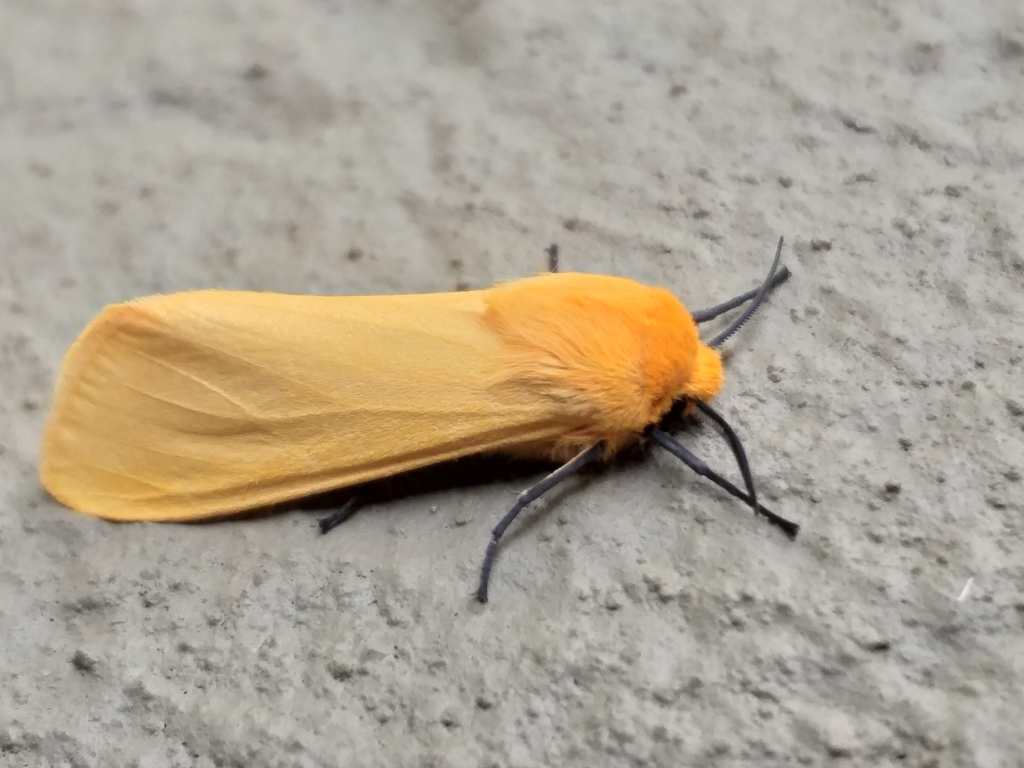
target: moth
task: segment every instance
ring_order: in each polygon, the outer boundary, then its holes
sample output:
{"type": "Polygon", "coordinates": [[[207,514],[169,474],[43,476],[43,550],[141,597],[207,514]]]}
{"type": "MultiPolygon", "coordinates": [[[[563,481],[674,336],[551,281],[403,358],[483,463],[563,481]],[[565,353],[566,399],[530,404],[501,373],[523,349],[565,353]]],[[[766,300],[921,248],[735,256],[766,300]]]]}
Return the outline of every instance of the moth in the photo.
{"type": "MultiPolygon", "coordinates": [[[[214,290],[154,296],[105,307],[70,347],[59,374],[43,440],[39,469],[41,482],[58,501],[75,510],[111,520],[179,522],[213,518],[345,488],[471,454],[493,453],[558,462],[562,466],[525,492],[491,532],[476,597],[486,603],[490,574],[501,536],[524,507],[590,462],[606,461],[638,441],[658,445],[795,537],[799,527],[760,505],[746,456],[734,429],[708,404],[724,382],[719,346],[745,323],[772,289],[790,275],[781,265],[782,238],[762,286],[717,306],[691,314],[671,292],[621,277],[558,272],[557,247],[549,248],[550,272],[473,291],[379,296],[321,296],[214,290]],[[682,409],[701,414],[723,433],[737,458],[745,489],[731,484],[670,435],[665,426],[682,409]],[[697,326],[745,304],[747,309],[724,331],[705,343],[697,326]]],[[[325,533],[352,513],[356,497],[319,524],[325,533]]]]}

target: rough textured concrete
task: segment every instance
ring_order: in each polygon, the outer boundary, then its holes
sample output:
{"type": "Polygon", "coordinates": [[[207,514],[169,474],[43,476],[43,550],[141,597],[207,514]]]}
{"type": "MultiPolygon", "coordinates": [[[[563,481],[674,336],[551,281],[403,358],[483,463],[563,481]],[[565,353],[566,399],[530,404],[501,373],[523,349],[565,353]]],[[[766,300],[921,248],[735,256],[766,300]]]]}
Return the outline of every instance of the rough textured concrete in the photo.
{"type": "MultiPolygon", "coordinates": [[[[171,2],[13,0],[0,4],[0,756],[3,766],[398,766],[707,765],[1024,766],[1024,553],[1022,547],[1024,245],[1024,16],[1017,3],[741,1],[627,3],[326,0],[171,2]],[[588,478],[539,505],[506,538],[487,607],[470,599],[489,528],[531,476],[426,491],[371,506],[328,537],[316,536],[308,510],[202,526],[113,525],[62,509],[38,487],[34,464],[53,379],[66,346],[107,301],[202,286],[331,293],[449,290],[540,270],[550,241],[561,243],[565,269],[623,274],[667,286],[698,307],[755,285],[783,233],[794,277],[736,339],[719,405],[741,432],[770,505],[806,526],[794,544],[661,453],[588,478]]],[[[732,463],[713,433],[698,430],[686,441],[720,468],[732,463]]]]}

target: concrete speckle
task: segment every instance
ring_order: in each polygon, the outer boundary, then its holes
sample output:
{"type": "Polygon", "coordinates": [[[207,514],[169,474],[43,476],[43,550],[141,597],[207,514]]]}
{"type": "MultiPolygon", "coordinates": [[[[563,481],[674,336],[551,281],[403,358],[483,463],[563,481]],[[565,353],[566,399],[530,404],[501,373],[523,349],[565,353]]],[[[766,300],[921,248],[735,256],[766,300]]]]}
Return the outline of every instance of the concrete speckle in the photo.
{"type": "MultiPolygon", "coordinates": [[[[1024,250],[1023,17],[1012,4],[807,2],[493,3],[266,2],[57,4],[0,3],[0,607],[0,763],[5,767],[555,766],[1019,766],[1024,743],[1024,573],[1022,539],[1024,250]],[[754,287],[782,234],[793,276],[730,343],[719,407],[741,433],[764,499],[804,527],[794,543],[660,452],[589,475],[528,510],[504,538],[485,607],[472,599],[489,530],[536,474],[441,479],[367,505],[328,536],[317,535],[314,509],[190,526],[107,523],[62,509],[35,480],[39,438],[62,353],[104,304],[151,293],[210,287],[332,294],[460,290],[543,270],[553,241],[563,270],[620,274],[668,287],[695,309],[754,287]]],[[[732,478],[732,455],[713,430],[698,428],[681,439],[732,478]]]]}

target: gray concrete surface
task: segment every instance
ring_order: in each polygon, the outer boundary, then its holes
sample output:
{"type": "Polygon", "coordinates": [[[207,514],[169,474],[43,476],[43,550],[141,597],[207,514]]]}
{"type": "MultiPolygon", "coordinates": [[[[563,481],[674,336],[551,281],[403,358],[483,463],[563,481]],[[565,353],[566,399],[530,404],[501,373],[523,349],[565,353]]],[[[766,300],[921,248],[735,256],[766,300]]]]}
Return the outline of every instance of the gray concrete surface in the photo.
{"type": "MultiPolygon", "coordinates": [[[[773,766],[780,765],[1024,766],[1024,566],[1021,474],[1024,469],[1024,256],[1024,15],[1018,2],[741,0],[631,3],[324,0],[170,2],[7,0],[0,4],[0,761],[3,766],[773,766]],[[535,272],[556,240],[566,269],[621,274],[666,286],[697,307],[755,285],[783,233],[794,277],[734,341],[719,405],[741,432],[770,505],[805,524],[794,544],[661,453],[581,481],[534,509],[506,538],[487,607],[471,601],[487,531],[532,476],[414,494],[369,508],[327,538],[316,536],[308,510],[202,526],[113,525],[68,511],[47,498],[34,477],[40,432],[63,351],[104,304],[144,294],[202,287],[340,293],[447,290],[535,272]]],[[[732,465],[715,435],[699,430],[685,440],[716,466],[732,465]]]]}

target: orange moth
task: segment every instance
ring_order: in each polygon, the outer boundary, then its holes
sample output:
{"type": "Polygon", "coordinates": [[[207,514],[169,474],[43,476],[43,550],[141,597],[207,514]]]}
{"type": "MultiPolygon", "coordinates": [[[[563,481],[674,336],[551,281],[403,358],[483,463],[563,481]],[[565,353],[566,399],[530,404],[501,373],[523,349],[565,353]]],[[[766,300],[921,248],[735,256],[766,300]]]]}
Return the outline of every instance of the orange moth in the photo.
{"type": "MultiPolygon", "coordinates": [[[[58,501],[81,512],[117,521],[195,522],[355,485],[474,453],[497,452],[556,461],[564,465],[524,494],[492,533],[477,595],[484,602],[498,540],[519,510],[587,463],[611,457],[627,445],[645,439],[663,447],[795,536],[798,527],[759,505],[739,438],[707,403],[720,389],[724,375],[717,346],[747,319],[770,289],[789,275],[778,269],[782,239],[769,275],[760,289],[692,316],[672,293],[619,277],[557,272],[557,248],[550,248],[552,272],[469,292],[375,296],[306,296],[209,290],[150,297],[106,307],[70,348],[59,375],[43,441],[39,471],[41,482],[58,501]],[[741,490],[710,469],[661,428],[676,405],[702,413],[724,432],[739,462],[747,491],[741,490]],[[705,344],[696,325],[750,301],[747,311],[729,330],[705,344]]],[[[350,513],[351,504],[320,523],[324,532],[350,513]]]]}

